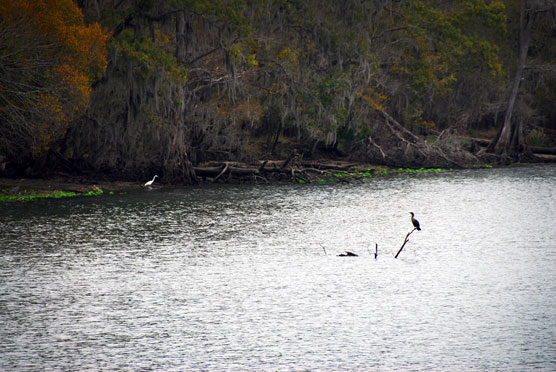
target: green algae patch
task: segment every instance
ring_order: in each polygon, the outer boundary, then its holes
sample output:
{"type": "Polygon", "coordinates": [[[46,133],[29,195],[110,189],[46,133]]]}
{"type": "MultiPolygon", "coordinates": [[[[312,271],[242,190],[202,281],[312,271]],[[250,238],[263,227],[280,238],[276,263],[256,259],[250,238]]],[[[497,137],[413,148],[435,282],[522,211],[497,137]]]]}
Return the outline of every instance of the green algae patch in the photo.
{"type": "Polygon", "coordinates": [[[410,168],[402,168],[392,169],[377,167],[373,169],[352,171],[330,172],[322,172],[326,175],[319,175],[311,177],[306,174],[306,177],[296,177],[292,179],[298,183],[321,183],[344,182],[363,182],[368,179],[385,176],[392,174],[397,174],[404,173],[409,174],[445,172],[452,169],[438,168],[420,168],[416,169],[410,168]]]}
{"type": "Polygon", "coordinates": [[[373,169],[346,171],[340,171],[336,172],[332,171],[321,170],[317,172],[313,171],[309,172],[305,170],[300,170],[291,178],[293,182],[296,182],[301,184],[312,183],[327,183],[342,182],[346,183],[353,182],[364,182],[365,179],[373,178],[381,176],[385,176],[388,174],[388,170],[384,168],[378,167],[373,169]]]}
{"type": "Polygon", "coordinates": [[[442,168],[420,168],[416,169],[408,168],[399,168],[395,169],[396,174],[397,173],[426,173],[443,172],[448,171],[448,169],[442,168]]]}
{"type": "Polygon", "coordinates": [[[0,190],[0,202],[12,202],[17,201],[21,202],[55,198],[60,198],[80,196],[98,196],[104,194],[103,190],[97,188],[84,193],[73,192],[69,191],[55,191],[48,193],[35,193],[31,191],[18,192],[17,194],[10,194],[8,190],[0,190]]]}

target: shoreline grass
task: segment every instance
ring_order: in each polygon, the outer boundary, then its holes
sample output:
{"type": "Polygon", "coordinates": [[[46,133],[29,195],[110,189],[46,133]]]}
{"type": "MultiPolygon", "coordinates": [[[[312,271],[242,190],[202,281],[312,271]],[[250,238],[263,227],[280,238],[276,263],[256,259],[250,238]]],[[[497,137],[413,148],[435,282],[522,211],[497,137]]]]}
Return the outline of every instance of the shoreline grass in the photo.
{"type": "Polygon", "coordinates": [[[98,189],[92,190],[82,193],[78,192],[66,191],[61,191],[57,190],[49,193],[36,193],[32,191],[28,191],[20,192],[14,195],[8,194],[9,191],[5,190],[0,190],[0,202],[21,202],[56,198],[60,198],[80,196],[99,196],[104,194],[103,189],[98,189]]]}

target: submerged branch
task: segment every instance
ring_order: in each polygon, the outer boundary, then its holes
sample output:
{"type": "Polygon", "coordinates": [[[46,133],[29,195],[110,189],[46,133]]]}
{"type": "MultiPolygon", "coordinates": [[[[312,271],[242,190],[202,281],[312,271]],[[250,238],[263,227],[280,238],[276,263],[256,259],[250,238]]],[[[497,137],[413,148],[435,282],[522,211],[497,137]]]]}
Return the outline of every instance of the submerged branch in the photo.
{"type": "Polygon", "coordinates": [[[409,236],[416,230],[418,229],[416,228],[415,228],[409,232],[406,236],[402,245],[399,250],[395,256],[396,259],[401,252],[406,244],[409,240],[409,236]]]}

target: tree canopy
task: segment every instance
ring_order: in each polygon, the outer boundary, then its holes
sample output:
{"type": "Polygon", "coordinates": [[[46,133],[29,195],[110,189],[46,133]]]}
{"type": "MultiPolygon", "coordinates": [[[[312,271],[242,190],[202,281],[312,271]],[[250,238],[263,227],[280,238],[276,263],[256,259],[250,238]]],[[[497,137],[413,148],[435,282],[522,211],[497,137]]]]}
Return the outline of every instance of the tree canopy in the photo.
{"type": "Polygon", "coordinates": [[[0,0],[0,153],[6,156],[16,156],[20,158],[39,154],[47,149],[52,142],[63,137],[70,122],[84,113],[88,106],[93,81],[102,75],[106,66],[106,55],[105,46],[108,36],[96,22],[85,26],[82,11],[70,0],[0,0]]]}
{"type": "Polygon", "coordinates": [[[66,134],[69,123],[73,123],[63,140],[64,157],[83,166],[143,176],[155,170],[172,177],[189,173],[189,164],[222,158],[235,160],[286,156],[282,143],[298,149],[308,158],[317,151],[327,151],[372,161],[386,161],[393,164],[420,164],[428,148],[415,137],[439,138],[445,128],[468,134],[490,133],[503,126],[510,96],[514,96],[512,121],[525,123],[520,138],[548,142],[546,134],[555,128],[556,107],[552,104],[555,84],[555,1],[523,0],[523,6],[509,0],[314,1],[286,0],[78,0],[76,5],[70,1],[2,1],[0,32],[0,118],[4,132],[0,152],[10,155],[30,145],[36,154],[66,134]],[[537,15],[531,27],[526,65],[520,62],[520,33],[524,9],[537,15]],[[511,94],[514,78],[521,67],[521,85],[511,94]]]}

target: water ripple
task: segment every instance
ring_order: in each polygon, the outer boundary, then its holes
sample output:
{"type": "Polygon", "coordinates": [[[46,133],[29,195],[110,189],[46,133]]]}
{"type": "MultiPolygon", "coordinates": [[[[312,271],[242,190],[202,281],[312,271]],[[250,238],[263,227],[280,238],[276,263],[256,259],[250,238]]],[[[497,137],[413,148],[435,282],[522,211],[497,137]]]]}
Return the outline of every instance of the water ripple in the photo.
{"type": "Polygon", "coordinates": [[[126,195],[2,205],[0,212],[0,370],[165,370],[233,371],[262,370],[409,370],[413,371],[556,370],[556,229],[552,228],[556,210],[555,197],[556,166],[528,167],[385,177],[358,185],[221,186],[133,192],[126,195]],[[414,233],[398,260],[393,258],[410,228],[409,211],[415,211],[424,230],[414,233]],[[335,255],[346,250],[356,251],[361,257],[343,259],[335,255]],[[375,242],[379,244],[379,259],[373,259],[375,242]]]}

